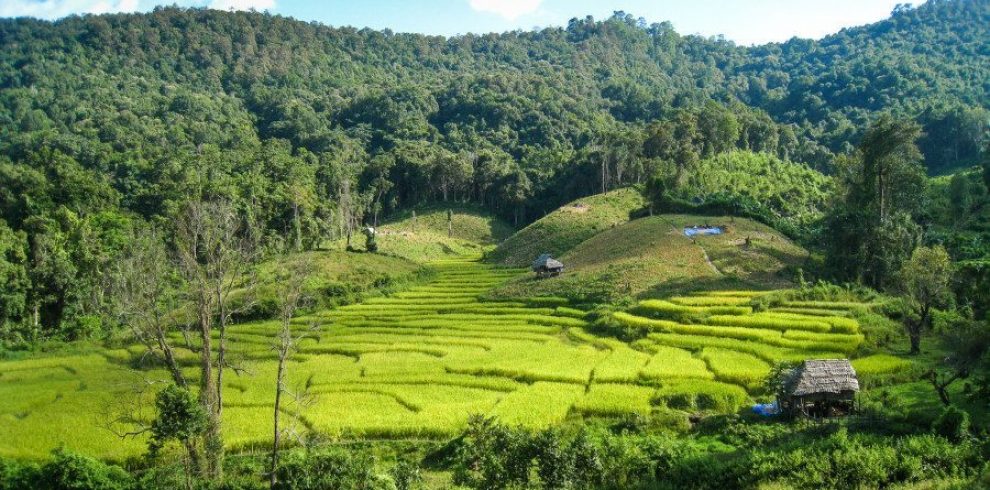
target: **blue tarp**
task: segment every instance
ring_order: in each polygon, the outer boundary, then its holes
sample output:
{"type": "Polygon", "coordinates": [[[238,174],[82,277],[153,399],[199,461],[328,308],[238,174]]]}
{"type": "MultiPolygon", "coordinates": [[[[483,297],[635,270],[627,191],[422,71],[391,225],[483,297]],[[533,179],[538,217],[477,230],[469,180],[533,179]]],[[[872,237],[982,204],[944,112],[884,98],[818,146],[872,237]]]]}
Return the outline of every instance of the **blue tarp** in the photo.
{"type": "Polygon", "coordinates": [[[684,230],[684,234],[689,237],[691,237],[699,235],[703,236],[714,235],[719,235],[723,233],[723,229],[721,227],[709,226],[702,227],[698,226],[691,227],[686,227],[684,230]]]}
{"type": "Polygon", "coordinates": [[[779,409],[776,402],[765,404],[757,404],[752,407],[752,411],[757,414],[766,417],[775,416],[779,414],[779,409]]]}

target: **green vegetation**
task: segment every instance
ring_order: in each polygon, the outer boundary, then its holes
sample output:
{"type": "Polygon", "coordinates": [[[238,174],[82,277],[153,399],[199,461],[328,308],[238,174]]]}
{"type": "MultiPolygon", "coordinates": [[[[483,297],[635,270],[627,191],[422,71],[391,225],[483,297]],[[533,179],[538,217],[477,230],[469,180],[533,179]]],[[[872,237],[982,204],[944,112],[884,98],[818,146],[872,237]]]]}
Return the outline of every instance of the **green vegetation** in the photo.
{"type": "Polygon", "coordinates": [[[491,254],[490,259],[496,262],[517,267],[529,266],[535,258],[543,253],[549,253],[554,256],[560,256],[599,233],[629,221],[631,214],[643,207],[645,203],[640,194],[633,189],[626,188],[577,200],[561,207],[531,224],[505,241],[491,254]]]}
{"type": "Polygon", "coordinates": [[[779,159],[771,155],[746,152],[730,152],[700,161],[681,191],[685,201],[697,198],[704,200],[715,198],[720,195],[738,193],[740,198],[748,198],[763,204],[771,212],[778,216],[793,228],[807,226],[820,219],[832,192],[833,184],[827,177],[803,165],[779,159]]]}
{"type": "MultiPolygon", "coordinates": [[[[390,218],[387,222],[377,228],[377,240],[379,248],[386,253],[419,262],[439,259],[481,255],[485,251],[506,239],[513,231],[509,225],[476,206],[454,205],[446,206],[436,205],[418,207],[390,218]],[[448,211],[450,211],[450,221],[448,227],[448,211]]],[[[355,245],[360,249],[363,245],[355,245]]]]}
{"type": "Polygon", "coordinates": [[[606,20],[573,19],[566,27],[444,38],[320,26],[260,13],[167,7],[145,14],[71,17],[58,22],[0,18],[0,362],[0,488],[322,488],[402,490],[417,488],[972,488],[990,485],[990,410],[990,149],[986,140],[990,4],[982,0],[931,0],[919,7],[898,6],[888,20],[814,40],[742,48],[717,38],[678,35],[668,23],[648,25],[621,11],[606,20]],[[850,358],[861,384],[852,413],[808,423],[802,416],[761,414],[792,364],[814,358],[850,358]],[[564,261],[564,274],[538,280],[527,267],[542,252],[564,261]]]}
{"type": "MultiPolygon", "coordinates": [[[[558,257],[565,265],[567,273],[560,277],[543,280],[530,276],[522,277],[496,290],[492,297],[503,298],[538,295],[563,296],[580,303],[614,303],[626,297],[654,297],[706,289],[741,288],[773,288],[790,286],[797,271],[809,257],[804,249],[771,228],[746,219],[679,215],[662,215],[637,219],[598,231],[558,257]],[[719,236],[688,238],[683,233],[684,228],[706,223],[718,224],[725,228],[725,233],[719,236]]],[[[549,222],[561,220],[566,211],[559,211],[532,225],[501,245],[496,253],[533,258],[530,244],[541,240],[569,244],[568,239],[543,228],[549,222]],[[539,228],[531,235],[526,231],[531,228],[539,228]]],[[[730,299],[722,298],[707,300],[714,305],[749,303],[745,296],[730,299]]],[[[675,302],[686,307],[685,298],[678,297],[675,302]]],[[[694,303],[705,300],[700,297],[687,300],[694,303]]]]}

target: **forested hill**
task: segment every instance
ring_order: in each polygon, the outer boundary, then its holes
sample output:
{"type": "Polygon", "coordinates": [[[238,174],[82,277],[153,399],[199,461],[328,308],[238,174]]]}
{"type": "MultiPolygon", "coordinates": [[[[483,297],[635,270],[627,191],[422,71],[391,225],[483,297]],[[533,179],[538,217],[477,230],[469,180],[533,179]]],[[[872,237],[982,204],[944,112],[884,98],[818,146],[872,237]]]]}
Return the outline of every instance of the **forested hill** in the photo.
{"type": "MultiPolygon", "coordinates": [[[[312,197],[340,198],[341,180],[355,181],[348,189],[365,208],[385,211],[450,194],[479,201],[508,216],[529,220],[567,200],[602,188],[601,173],[588,169],[610,160],[606,186],[638,181],[662,160],[680,165],[737,148],[770,152],[827,171],[833,156],[854,144],[870,119],[883,110],[919,118],[928,135],[920,142],[930,169],[937,172],[973,164],[978,154],[990,103],[990,0],[934,0],[914,9],[899,7],[886,22],[843,31],[820,41],[796,40],[746,49],[723,40],[678,35],[668,23],[650,25],[622,12],[605,21],[573,19],[566,28],[448,38],[330,27],[262,14],[161,8],[149,14],[72,17],[53,23],[28,19],[0,19],[0,149],[4,158],[44,173],[54,186],[78,163],[80,174],[102,189],[86,199],[105,197],[145,216],[164,215],[190,187],[196,168],[210,167],[211,192],[246,192],[240,175],[252,172],[263,175],[252,192],[276,193],[274,182],[295,174],[312,197]],[[222,185],[216,182],[224,175],[234,179],[222,185]]],[[[11,210],[10,198],[1,201],[7,223],[19,226],[30,210],[11,210]]],[[[5,176],[4,188],[29,187],[23,175],[12,182],[5,176]]]]}

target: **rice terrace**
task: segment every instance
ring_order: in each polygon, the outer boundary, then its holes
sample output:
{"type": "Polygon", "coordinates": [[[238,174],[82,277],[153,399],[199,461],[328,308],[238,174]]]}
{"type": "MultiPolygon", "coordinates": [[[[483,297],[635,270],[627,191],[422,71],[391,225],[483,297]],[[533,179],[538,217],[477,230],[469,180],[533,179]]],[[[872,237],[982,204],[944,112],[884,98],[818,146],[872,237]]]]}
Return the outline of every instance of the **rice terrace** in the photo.
{"type": "MultiPolygon", "coordinates": [[[[597,21],[581,2],[390,2],[324,10],[306,2],[216,2],[202,6],[28,0],[0,5],[0,383],[0,489],[280,489],[955,489],[990,488],[990,85],[990,1],[930,0],[920,5],[808,4],[722,5],[700,25],[727,33],[686,34],[619,10],[597,21]],[[800,16],[814,16],[820,30],[806,29],[800,16]],[[827,7],[843,16],[827,26],[827,7]]],[[[640,9],[690,25],[702,7],[632,0],[640,9]]]]}

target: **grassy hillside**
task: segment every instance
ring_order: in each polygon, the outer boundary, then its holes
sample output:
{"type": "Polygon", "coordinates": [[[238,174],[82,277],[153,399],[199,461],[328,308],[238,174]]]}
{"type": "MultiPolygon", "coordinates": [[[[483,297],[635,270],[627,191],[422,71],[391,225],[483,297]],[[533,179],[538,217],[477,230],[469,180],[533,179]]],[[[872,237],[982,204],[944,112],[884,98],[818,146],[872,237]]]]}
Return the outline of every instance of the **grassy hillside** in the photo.
{"type": "Polygon", "coordinates": [[[494,292],[496,296],[523,297],[544,295],[568,297],[580,301],[608,302],[623,296],[650,297],[683,291],[718,288],[755,288],[762,289],[790,286],[796,271],[809,256],[806,251],[769,227],[746,219],[720,218],[679,215],[664,215],[635,220],[603,231],[575,246],[561,256],[567,270],[561,277],[540,280],[528,275],[511,282],[494,292]],[[691,238],[684,236],[684,227],[706,224],[723,226],[726,232],[722,235],[691,238]]]}
{"type": "MultiPolygon", "coordinates": [[[[512,227],[479,207],[458,204],[442,205],[437,204],[414,209],[391,218],[378,227],[377,243],[381,254],[393,255],[417,262],[446,258],[480,255],[513,233],[512,227]],[[452,225],[448,234],[447,214],[448,208],[452,213],[452,225]]],[[[357,233],[352,240],[352,245],[357,249],[364,249],[365,237],[357,233]]]]}
{"type": "Polygon", "coordinates": [[[628,221],[631,212],[643,208],[646,204],[639,192],[629,187],[602,194],[579,199],[561,207],[543,218],[533,223],[504,241],[489,257],[495,263],[519,267],[528,266],[539,254],[548,253],[559,256],[591,237],[603,231],[628,221]]]}
{"type": "MultiPolygon", "coordinates": [[[[254,299],[255,305],[240,316],[269,318],[277,316],[276,297],[276,287],[280,271],[307,271],[308,276],[304,286],[305,293],[314,300],[313,308],[323,308],[352,303],[370,294],[386,293],[425,274],[426,270],[422,265],[400,257],[337,250],[298,253],[266,262],[257,267],[254,299]]],[[[234,295],[235,302],[243,297],[243,291],[239,291],[234,295]]]]}

